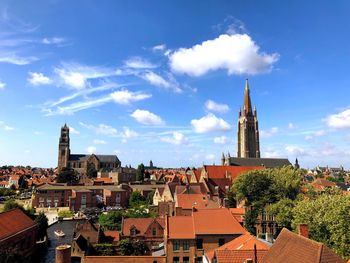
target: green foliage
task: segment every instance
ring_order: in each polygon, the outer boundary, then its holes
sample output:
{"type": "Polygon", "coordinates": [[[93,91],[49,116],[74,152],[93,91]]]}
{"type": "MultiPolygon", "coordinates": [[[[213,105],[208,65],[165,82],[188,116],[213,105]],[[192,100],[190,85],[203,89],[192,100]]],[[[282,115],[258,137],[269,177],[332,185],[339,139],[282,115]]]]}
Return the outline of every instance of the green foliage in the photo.
{"type": "Polygon", "coordinates": [[[11,196],[16,194],[16,191],[12,190],[13,189],[4,188],[0,188],[0,196],[11,196]]]}
{"type": "Polygon", "coordinates": [[[87,172],[87,176],[90,178],[96,178],[97,176],[97,171],[94,165],[95,164],[89,163],[88,162],[87,172]]]}
{"type": "Polygon", "coordinates": [[[336,194],[332,195],[328,194],[321,194],[314,200],[305,200],[298,202],[293,210],[294,218],[292,222],[292,226],[295,230],[300,223],[306,223],[309,227],[310,238],[320,242],[324,243],[331,248],[337,253],[345,258],[350,258],[350,196],[345,196],[341,194],[336,194]]]}
{"type": "Polygon", "coordinates": [[[58,174],[57,179],[56,179],[58,183],[64,183],[73,184],[78,182],[79,181],[78,176],[76,171],[70,168],[63,168],[61,172],[58,174]]]}
{"type": "Polygon", "coordinates": [[[99,217],[99,223],[103,229],[104,230],[121,230],[121,221],[122,223],[123,212],[121,211],[111,211],[106,214],[101,214],[99,217]]]}
{"type": "Polygon", "coordinates": [[[133,240],[127,239],[123,239],[118,242],[117,249],[119,255],[128,256],[136,256],[145,255],[145,254],[148,250],[148,248],[144,241],[140,240],[133,240]]]}
{"type": "Polygon", "coordinates": [[[41,239],[45,236],[47,235],[48,222],[48,218],[46,216],[43,212],[40,212],[36,217],[34,221],[38,224],[38,233],[39,239],[41,239]]]}
{"type": "Polygon", "coordinates": [[[227,193],[226,197],[227,199],[227,203],[228,207],[233,208],[237,206],[236,195],[236,194],[232,188],[230,188],[230,189],[227,193]]]}
{"type": "Polygon", "coordinates": [[[129,206],[132,207],[138,207],[146,204],[146,199],[139,191],[135,191],[131,193],[129,200],[129,206]]]}
{"type": "Polygon", "coordinates": [[[99,256],[113,256],[117,254],[116,246],[115,245],[102,243],[103,244],[98,244],[94,245],[94,249],[96,254],[99,256]]]}
{"type": "Polygon", "coordinates": [[[144,206],[138,206],[140,207],[132,208],[128,209],[124,214],[124,217],[129,218],[143,218],[156,217],[156,215],[155,214],[150,212],[148,208],[144,206]]]}
{"type": "Polygon", "coordinates": [[[65,218],[69,218],[73,217],[74,213],[72,211],[68,210],[62,210],[58,212],[58,217],[65,218]]]}
{"type": "Polygon", "coordinates": [[[14,200],[10,199],[11,200],[6,201],[3,208],[3,212],[4,212],[14,209],[18,208],[24,212],[25,210],[22,205],[21,205],[14,200]]]}
{"type": "Polygon", "coordinates": [[[251,210],[247,210],[244,216],[244,227],[253,235],[255,235],[256,231],[255,227],[255,223],[260,211],[260,210],[253,209],[251,210]]]}
{"type": "Polygon", "coordinates": [[[138,164],[138,167],[136,171],[136,181],[142,181],[144,180],[145,172],[145,168],[143,163],[142,162],[139,166],[138,164]]]}
{"type": "Polygon", "coordinates": [[[286,198],[284,198],[277,202],[277,203],[267,206],[266,210],[267,214],[272,215],[274,216],[277,223],[279,227],[285,227],[291,230],[291,226],[293,217],[293,209],[295,205],[295,202],[290,199],[286,198]]]}
{"type": "Polygon", "coordinates": [[[28,183],[25,179],[25,176],[21,176],[18,181],[19,188],[22,189],[27,189],[28,187],[28,183]]]}
{"type": "Polygon", "coordinates": [[[123,256],[132,255],[134,250],[133,251],[132,241],[131,243],[130,239],[123,239],[119,241],[117,247],[118,254],[123,256]]]}
{"type": "Polygon", "coordinates": [[[152,205],[153,203],[153,197],[155,193],[155,189],[154,189],[147,195],[146,202],[148,205],[152,205]]]}

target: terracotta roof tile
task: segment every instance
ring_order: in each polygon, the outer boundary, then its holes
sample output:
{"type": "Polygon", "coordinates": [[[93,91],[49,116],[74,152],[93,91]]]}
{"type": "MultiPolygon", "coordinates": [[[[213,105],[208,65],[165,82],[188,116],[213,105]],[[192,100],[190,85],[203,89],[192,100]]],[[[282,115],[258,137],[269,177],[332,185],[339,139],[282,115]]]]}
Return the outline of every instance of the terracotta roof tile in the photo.
{"type": "Polygon", "coordinates": [[[130,236],[130,230],[132,226],[136,227],[136,228],[139,232],[136,234],[141,236],[145,234],[149,227],[153,222],[155,220],[160,224],[163,229],[165,224],[164,222],[164,218],[156,218],[158,219],[150,218],[126,218],[125,220],[124,218],[123,225],[122,234],[125,236],[130,236]]]}
{"type": "Polygon", "coordinates": [[[32,227],[36,225],[37,224],[19,209],[15,209],[6,212],[0,213],[0,240],[2,240],[10,236],[26,229],[32,227]]]}
{"type": "Polygon", "coordinates": [[[171,217],[168,217],[168,235],[170,239],[193,239],[195,238],[195,234],[193,225],[193,221],[192,216],[175,216],[171,217]]]}
{"type": "Polygon", "coordinates": [[[279,235],[273,245],[265,256],[262,262],[267,263],[293,263],[297,262],[310,263],[319,263],[323,262],[334,263],[345,263],[346,261],[336,254],[322,243],[318,242],[312,240],[296,234],[284,228],[279,235]]]}
{"type": "MultiPolygon", "coordinates": [[[[255,254],[254,256],[254,250],[219,250],[214,252],[217,260],[217,263],[245,263],[247,259],[252,259],[254,263],[255,254]]],[[[267,251],[268,250],[258,250],[256,254],[257,258],[257,262],[261,262],[262,258],[266,255],[267,251]]]]}
{"type": "Polygon", "coordinates": [[[204,168],[208,174],[208,178],[213,178],[211,179],[218,178],[216,179],[223,178],[231,178],[231,181],[233,181],[242,173],[254,170],[261,170],[265,168],[261,166],[229,166],[209,165],[205,165],[204,168]]]}
{"type": "Polygon", "coordinates": [[[191,209],[192,207],[193,206],[197,208],[204,208],[208,206],[208,200],[206,196],[201,194],[179,194],[177,195],[176,196],[176,205],[177,207],[181,207],[184,209],[191,209]]]}

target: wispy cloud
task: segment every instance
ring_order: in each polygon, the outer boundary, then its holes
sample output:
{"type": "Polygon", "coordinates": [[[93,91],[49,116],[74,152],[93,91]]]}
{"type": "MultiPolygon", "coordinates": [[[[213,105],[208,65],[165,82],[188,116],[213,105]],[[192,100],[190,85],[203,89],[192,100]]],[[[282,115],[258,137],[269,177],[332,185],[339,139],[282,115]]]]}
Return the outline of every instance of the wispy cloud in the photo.
{"type": "Polygon", "coordinates": [[[10,53],[6,53],[4,54],[0,52],[0,63],[6,63],[18,65],[26,65],[38,60],[38,58],[34,56],[30,56],[24,57],[16,55],[18,54],[10,53]]]}
{"type": "Polygon", "coordinates": [[[42,85],[48,85],[52,83],[52,80],[48,77],[46,76],[42,73],[32,72],[28,72],[29,76],[27,80],[29,83],[35,86],[42,85]]]}
{"type": "Polygon", "coordinates": [[[175,145],[181,145],[186,144],[188,143],[188,139],[186,138],[184,134],[178,131],[174,131],[172,134],[172,136],[168,136],[162,137],[159,139],[163,142],[169,143],[175,145]]]}
{"type": "Polygon", "coordinates": [[[130,115],[132,117],[138,122],[142,124],[149,125],[163,125],[164,123],[164,121],[157,115],[151,112],[150,111],[137,109],[130,115]]]}
{"type": "Polygon", "coordinates": [[[272,128],[264,130],[261,130],[260,132],[260,136],[263,138],[269,138],[277,134],[279,130],[278,127],[272,127],[272,128]]]}
{"type": "Polygon", "coordinates": [[[0,128],[4,130],[5,131],[9,131],[7,132],[12,131],[14,130],[14,128],[8,125],[3,121],[0,121],[0,128]]]}
{"type": "Polygon", "coordinates": [[[152,97],[152,95],[150,94],[145,93],[141,92],[132,92],[125,89],[124,90],[116,91],[110,94],[113,99],[113,101],[119,104],[127,105],[133,102],[144,100],[152,97]]]}
{"type": "Polygon", "coordinates": [[[199,119],[195,119],[191,120],[191,124],[194,131],[194,132],[199,133],[204,133],[218,131],[227,131],[231,129],[231,127],[226,121],[221,118],[216,117],[214,114],[210,113],[205,116],[199,119]]]}
{"type": "Polygon", "coordinates": [[[1,81],[0,79],[0,90],[4,90],[6,86],[6,83],[1,81]]]}
{"type": "Polygon", "coordinates": [[[167,79],[166,79],[159,75],[151,71],[148,71],[141,74],[140,73],[141,78],[142,78],[151,84],[157,87],[168,89],[173,91],[176,93],[180,93],[183,91],[182,90],[179,85],[175,78],[169,73],[167,75],[167,79]]]}
{"type": "Polygon", "coordinates": [[[113,128],[113,127],[106,124],[100,124],[97,126],[91,124],[87,124],[83,122],[79,122],[79,123],[81,126],[93,131],[97,134],[111,136],[116,136],[118,132],[117,129],[113,128]]]}
{"type": "Polygon", "coordinates": [[[215,102],[211,100],[207,100],[205,104],[205,108],[209,111],[213,111],[223,113],[228,112],[230,108],[229,107],[227,104],[222,104],[215,102]]]}
{"type": "Polygon", "coordinates": [[[42,43],[46,45],[53,45],[60,46],[64,45],[67,41],[65,38],[61,37],[52,37],[50,38],[44,38],[42,39],[42,43]]]}
{"type": "Polygon", "coordinates": [[[157,65],[152,63],[145,59],[140,57],[134,57],[130,58],[124,62],[126,67],[136,69],[149,69],[156,68],[157,66],[157,65]]]}

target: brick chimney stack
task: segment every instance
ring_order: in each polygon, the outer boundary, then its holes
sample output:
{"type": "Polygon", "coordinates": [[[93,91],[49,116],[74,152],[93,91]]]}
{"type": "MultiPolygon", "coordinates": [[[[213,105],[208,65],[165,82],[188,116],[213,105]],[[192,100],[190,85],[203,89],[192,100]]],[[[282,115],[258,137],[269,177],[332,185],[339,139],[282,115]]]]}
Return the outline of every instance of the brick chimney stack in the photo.
{"type": "Polygon", "coordinates": [[[71,246],[66,244],[64,245],[60,245],[56,247],[56,252],[55,263],[71,263],[71,246]]]}
{"type": "Polygon", "coordinates": [[[298,228],[299,235],[304,237],[309,238],[309,232],[308,225],[306,224],[300,224],[299,223],[298,228]]]}

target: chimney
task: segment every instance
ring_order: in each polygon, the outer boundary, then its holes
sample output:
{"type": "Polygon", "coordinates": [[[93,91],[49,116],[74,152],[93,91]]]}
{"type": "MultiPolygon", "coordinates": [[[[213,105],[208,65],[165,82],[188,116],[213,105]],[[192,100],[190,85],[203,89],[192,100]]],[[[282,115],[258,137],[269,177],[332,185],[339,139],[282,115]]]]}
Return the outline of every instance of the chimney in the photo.
{"type": "Polygon", "coordinates": [[[56,247],[56,250],[55,263],[71,263],[71,246],[67,244],[63,245],[60,245],[56,247]]]}
{"type": "Polygon", "coordinates": [[[298,228],[299,235],[304,237],[309,238],[309,233],[308,224],[300,224],[299,223],[298,228]]]}

